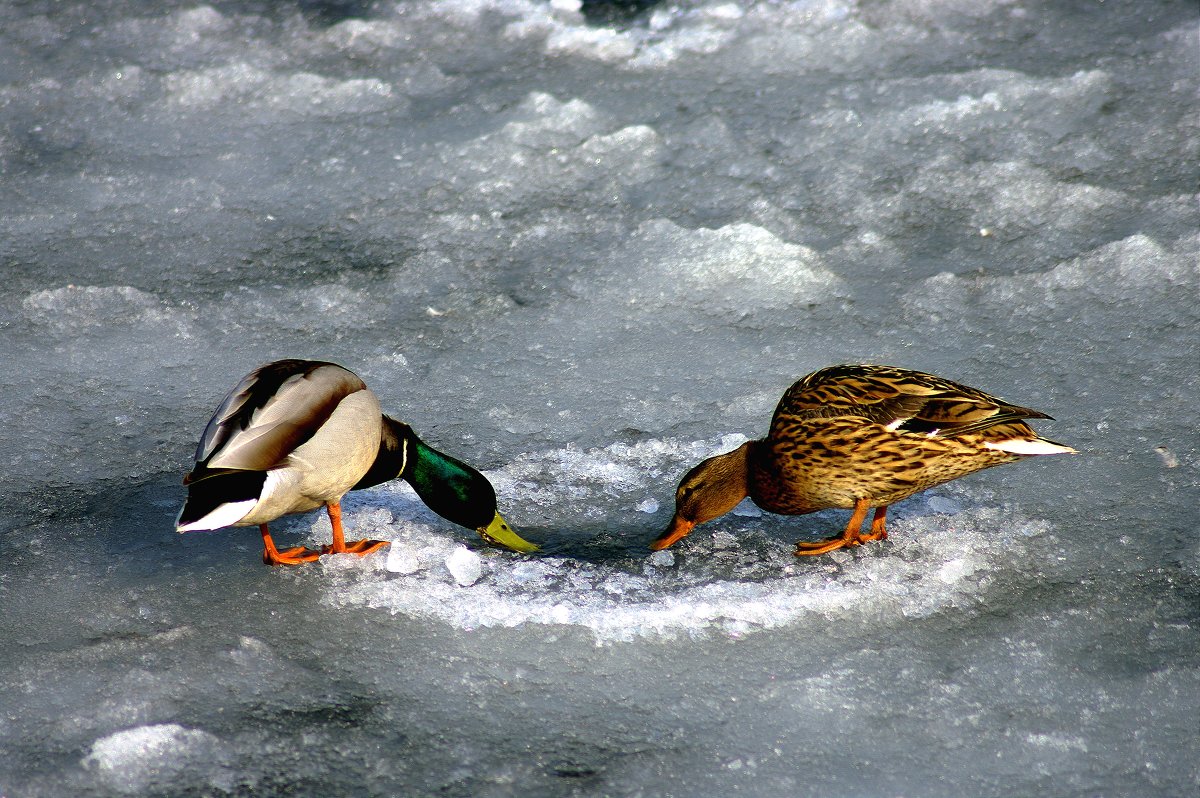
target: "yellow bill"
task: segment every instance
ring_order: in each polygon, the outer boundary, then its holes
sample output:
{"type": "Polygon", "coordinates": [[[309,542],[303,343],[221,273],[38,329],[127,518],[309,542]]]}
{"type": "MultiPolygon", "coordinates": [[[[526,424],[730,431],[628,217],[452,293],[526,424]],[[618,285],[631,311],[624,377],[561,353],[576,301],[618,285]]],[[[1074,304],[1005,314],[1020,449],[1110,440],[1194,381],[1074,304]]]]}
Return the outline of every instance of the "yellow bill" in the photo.
{"type": "Polygon", "coordinates": [[[482,527],[477,530],[485,540],[491,543],[502,546],[521,553],[531,553],[539,550],[538,546],[520,538],[497,511],[492,522],[486,527],[482,527]]]}

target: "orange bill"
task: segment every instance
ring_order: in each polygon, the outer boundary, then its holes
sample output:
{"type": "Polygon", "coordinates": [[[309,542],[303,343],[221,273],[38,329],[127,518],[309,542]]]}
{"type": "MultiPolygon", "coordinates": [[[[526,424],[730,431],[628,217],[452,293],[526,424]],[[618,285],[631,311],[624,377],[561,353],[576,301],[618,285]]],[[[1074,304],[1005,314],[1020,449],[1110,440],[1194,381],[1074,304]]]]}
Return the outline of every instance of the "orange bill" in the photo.
{"type": "Polygon", "coordinates": [[[658,538],[650,544],[650,548],[654,550],[661,550],[667,548],[688,535],[695,526],[695,522],[689,521],[680,517],[679,515],[675,515],[668,529],[658,538]]]}

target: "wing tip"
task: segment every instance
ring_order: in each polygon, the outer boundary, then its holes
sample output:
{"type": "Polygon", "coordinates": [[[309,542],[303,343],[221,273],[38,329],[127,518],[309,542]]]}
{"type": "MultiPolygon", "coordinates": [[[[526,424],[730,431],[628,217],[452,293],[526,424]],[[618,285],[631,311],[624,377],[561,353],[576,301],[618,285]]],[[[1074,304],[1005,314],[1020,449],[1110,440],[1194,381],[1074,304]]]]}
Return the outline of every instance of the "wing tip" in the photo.
{"type": "Polygon", "coordinates": [[[186,503],[176,523],[176,532],[183,533],[197,531],[210,531],[233,525],[249,514],[257,503],[258,499],[250,499],[242,501],[223,503],[199,518],[184,520],[189,506],[186,503]]]}

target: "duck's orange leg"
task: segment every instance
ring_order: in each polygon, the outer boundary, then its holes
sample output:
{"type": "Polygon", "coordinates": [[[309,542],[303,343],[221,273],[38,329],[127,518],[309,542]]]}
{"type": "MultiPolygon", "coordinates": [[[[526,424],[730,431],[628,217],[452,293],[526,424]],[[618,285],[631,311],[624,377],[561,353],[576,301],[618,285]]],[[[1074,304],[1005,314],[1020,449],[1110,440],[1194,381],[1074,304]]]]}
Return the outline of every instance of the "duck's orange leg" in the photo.
{"type": "Polygon", "coordinates": [[[813,542],[797,542],[796,556],[814,556],[845,547],[855,547],[862,543],[886,538],[886,507],[881,507],[876,510],[871,533],[867,535],[861,534],[861,528],[869,508],[869,499],[864,498],[856,501],[852,514],[842,534],[823,541],[813,542]]]}
{"type": "Polygon", "coordinates": [[[276,547],[270,535],[267,524],[261,524],[260,529],[264,545],[263,559],[264,563],[271,566],[286,565],[298,565],[308,562],[316,561],[321,554],[302,546],[287,549],[281,552],[276,547]]]}
{"type": "Polygon", "coordinates": [[[860,536],[861,542],[866,542],[887,539],[886,522],[886,517],[887,505],[876,508],[872,522],[870,534],[860,536]]]}
{"type": "Polygon", "coordinates": [[[361,556],[368,554],[388,545],[390,541],[365,539],[351,542],[347,544],[344,539],[344,534],[341,519],[340,503],[336,500],[325,504],[329,516],[332,528],[332,545],[323,547],[321,554],[349,553],[361,556]]]}

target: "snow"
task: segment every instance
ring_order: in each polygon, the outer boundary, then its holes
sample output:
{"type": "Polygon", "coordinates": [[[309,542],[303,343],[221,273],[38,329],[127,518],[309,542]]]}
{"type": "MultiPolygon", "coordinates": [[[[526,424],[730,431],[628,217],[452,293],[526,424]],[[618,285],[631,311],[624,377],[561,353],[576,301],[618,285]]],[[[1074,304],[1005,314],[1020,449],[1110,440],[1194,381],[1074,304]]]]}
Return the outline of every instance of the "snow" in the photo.
{"type": "Polygon", "coordinates": [[[219,739],[204,731],[185,728],[177,724],[169,723],[134,728],[114,733],[96,741],[82,764],[97,774],[101,782],[122,794],[142,794],[152,789],[162,790],[177,787],[181,774],[185,779],[189,760],[198,760],[217,777],[209,780],[205,786],[227,792],[233,787],[233,777],[221,766],[228,758],[219,739]]]}
{"type": "MultiPolygon", "coordinates": [[[[1069,4],[1005,0],[661,2],[639,11],[567,0],[463,0],[367,4],[36,2],[0,7],[0,515],[5,555],[0,562],[0,796],[241,795],[1193,795],[1200,787],[1200,536],[1200,446],[1195,421],[1200,335],[1198,20],[1189,3],[1069,4]],[[1036,458],[937,487],[890,509],[888,540],[799,560],[793,545],[841,531],[845,511],[783,519],[746,502],[664,552],[646,547],[669,523],[678,478],[700,460],[764,434],[777,399],[795,379],[822,366],[857,360],[932,370],[1055,416],[1034,426],[1081,454],[1036,458]],[[349,495],[343,508],[348,537],[391,540],[386,551],[290,569],[263,567],[255,529],[175,534],[184,474],[204,425],[224,393],[255,365],[279,357],[329,358],[350,368],[427,441],[485,470],[507,521],[542,550],[532,557],[497,549],[433,514],[400,482],[349,495]]],[[[328,544],[329,519],[316,511],[271,525],[279,546],[328,544]]]]}

